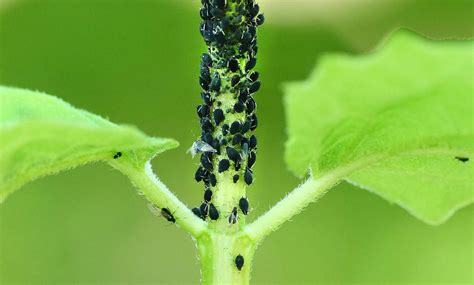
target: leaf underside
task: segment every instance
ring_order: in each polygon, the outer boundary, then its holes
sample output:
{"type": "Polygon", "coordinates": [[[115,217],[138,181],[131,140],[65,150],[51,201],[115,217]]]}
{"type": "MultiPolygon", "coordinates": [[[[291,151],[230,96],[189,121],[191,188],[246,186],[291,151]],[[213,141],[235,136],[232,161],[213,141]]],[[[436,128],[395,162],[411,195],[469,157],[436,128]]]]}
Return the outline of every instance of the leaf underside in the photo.
{"type": "Polygon", "coordinates": [[[77,109],[57,98],[43,93],[8,87],[0,87],[0,203],[4,200],[8,195],[26,183],[39,177],[52,174],[88,163],[98,161],[112,162],[119,151],[122,155],[116,159],[127,160],[131,163],[142,163],[159,153],[177,146],[177,142],[171,139],[149,137],[133,127],[114,124],[96,115],[77,109]]]}
{"type": "Polygon", "coordinates": [[[311,174],[318,178],[337,169],[353,169],[344,179],[351,183],[381,196],[390,202],[396,203],[427,223],[436,224],[443,222],[457,209],[474,201],[473,183],[474,179],[473,82],[473,65],[472,42],[451,41],[437,42],[424,39],[408,31],[398,31],[383,46],[372,54],[363,56],[329,55],[322,59],[317,69],[307,81],[287,84],[285,99],[289,139],[286,144],[286,161],[292,171],[301,177],[311,168],[311,174]]]}

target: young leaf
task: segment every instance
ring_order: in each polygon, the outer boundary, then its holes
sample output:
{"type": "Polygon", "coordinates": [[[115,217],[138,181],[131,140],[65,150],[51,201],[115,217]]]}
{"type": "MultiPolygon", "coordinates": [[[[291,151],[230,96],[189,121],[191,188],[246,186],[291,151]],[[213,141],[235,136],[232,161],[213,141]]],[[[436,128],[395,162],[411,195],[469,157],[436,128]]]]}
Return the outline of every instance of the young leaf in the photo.
{"type": "Polygon", "coordinates": [[[171,139],[156,138],[148,137],[133,127],[116,125],[100,117],[74,107],[55,97],[38,92],[0,86],[0,202],[4,200],[9,194],[31,180],[94,161],[113,162],[115,155],[117,160],[127,160],[131,163],[142,164],[157,154],[177,146],[177,142],[171,139]]]}
{"type": "Polygon", "coordinates": [[[474,155],[472,59],[472,42],[436,42],[424,39],[406,31],[398,31],[381,49],[370,55],[356,57],[339,55],[329,55],[322,59],[316,72],[305,82],[287,84],[285,97],[289,138],[286,145],[286,160],[290,168],[301,177],[310,168],[315,178],[330,173],[346,173],[342,179],[382,196],[389,201],[396,203],[426,222],[436,224],[444,221],[457,209],[474,201],[473,188],[474,168],[473,163],[474,155]]]}

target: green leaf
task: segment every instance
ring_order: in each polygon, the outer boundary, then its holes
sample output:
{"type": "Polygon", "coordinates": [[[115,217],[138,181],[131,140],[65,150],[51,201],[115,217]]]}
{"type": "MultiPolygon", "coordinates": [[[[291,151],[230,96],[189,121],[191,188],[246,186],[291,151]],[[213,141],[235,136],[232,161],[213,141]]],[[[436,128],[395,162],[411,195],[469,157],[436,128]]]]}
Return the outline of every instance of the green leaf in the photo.
{"type": "Polygon", "coordinates": [[[474,175],[473,87],[472,42],[437,42],[424,39],[407,31],[399,31],[376,52],[363,56],[329,55],[321,60],[317,69],[307,81],[288,84],[286,90],[287,121],[289,138],[286,145],[286,161],[292,171],[301,176],[311,169],[311,174],[317,177],[336,171],[346,174],[342,178],[353,184],[380,195],[389,201],[396,203],[427,223],[437,224],[443,222],[457,209],[474,201],[473,181],[474,175]],[[471,158],[464,162],[456,158],[471,158]]]}
{"type": "Polygon", "coordinates": [[[116,125],[100,117],[82,110],[77,109],[57,98],[43,93],[0,86],[0,202],[4,200],[8,195],[26,183],[39,177],[52,174],[84,164],[96,161],[102,161],[114,163],[114,155],[119,151],[123,155],[116,161],[126,161],[133,164],[145,162],[160,152],[176,147],[178,143],[172,139],[168,139],[148,137],[133,127],[116,125]]]}

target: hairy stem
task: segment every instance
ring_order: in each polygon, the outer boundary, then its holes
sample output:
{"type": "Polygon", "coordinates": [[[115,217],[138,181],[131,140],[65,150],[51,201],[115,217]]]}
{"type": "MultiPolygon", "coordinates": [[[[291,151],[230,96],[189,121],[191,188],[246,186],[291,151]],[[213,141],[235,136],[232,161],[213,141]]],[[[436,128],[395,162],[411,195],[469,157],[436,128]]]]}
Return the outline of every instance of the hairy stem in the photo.
{"type": "Polygon", "coordinates": [[[150,203],[161,209],[168,209],[176,221],[177,224],[196,238],[200,236],[203,232],[207,230],[207,223],[195,216],[188,207],[181,202],[155,175],[152,170],[150,162],[148,160],[141,168],[125,162],[115,163],[111,164],[129,178],[132,183],[140,190],[150,203]]]}

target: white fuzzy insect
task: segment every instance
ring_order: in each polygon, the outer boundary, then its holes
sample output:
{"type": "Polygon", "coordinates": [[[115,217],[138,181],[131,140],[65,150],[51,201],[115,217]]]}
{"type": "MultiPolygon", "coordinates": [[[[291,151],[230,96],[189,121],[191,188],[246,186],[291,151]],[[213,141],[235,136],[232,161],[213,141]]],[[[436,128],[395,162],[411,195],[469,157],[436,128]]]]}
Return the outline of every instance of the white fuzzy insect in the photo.
{"type": "Polygon", "coordinates": [[[195,142],[194,142],[190,149],[188,149],[187,153],[191,153],[192,157],[194,158],[197,153],[203,153],[208,152],[215,153],[218,151],[212,147],[212,146],[205,142],[200,140],[199,140],[195,142]]]}

